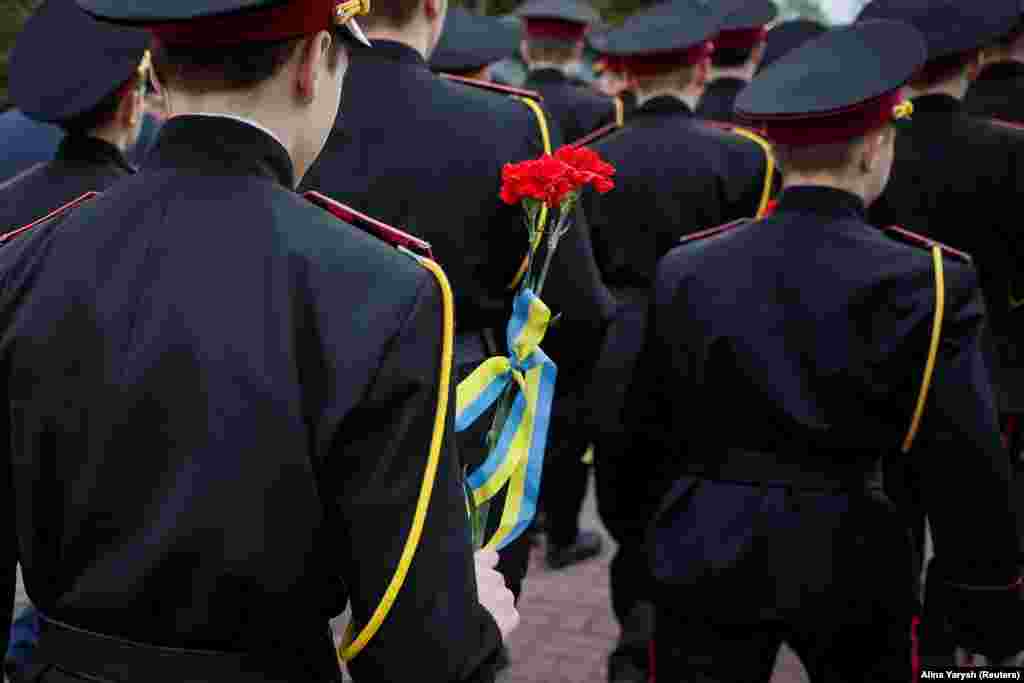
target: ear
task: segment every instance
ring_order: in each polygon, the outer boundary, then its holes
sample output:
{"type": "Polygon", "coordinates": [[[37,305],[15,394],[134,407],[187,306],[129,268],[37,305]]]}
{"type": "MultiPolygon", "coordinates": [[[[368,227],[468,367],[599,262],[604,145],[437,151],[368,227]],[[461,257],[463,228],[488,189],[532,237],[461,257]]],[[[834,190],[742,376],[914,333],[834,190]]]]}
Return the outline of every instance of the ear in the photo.
{"type": "Polygon", "coordinates": [[[859,154],[858,165],[861,171],[865,175],[871,173],[880,161],[883,151],[893,130],[891,126],[886,126],[878,130],[874,131],[867,135],[859,147],[858,156],[859,154]]]}
{"type": "Polygon", "coordinates": [[[693,82],[695,86],[702,88],[706,85],[710,76],[711,68],[711,58],[710,56],[704,57],[695,65],[693,82]]]}
{"type": "Polygon", "coordinates": [[[520,56],[523,62],[527,64],[530,62],[529,57],[528,45],[526,39],[521,39],[519,48],[520,52],[520,56]]]}
{"type": "Polygon", "coordinates": [[[762,41],[757,43],[753,49],[751,55],[751,62],[755,64],[760,64],[764,56],[766,45],[766,41],[762,41]]]}
{"type": "Polygon", "coordinates": [[[423,6],[426,17],[432,21],[436,19],[443,14],[445,8],[444,5],[444,0],[423,0],[423,6]]]}
{"type": "Polygon", "coordinates": [[[298,68],[296,75],[296,81],[297,93],[302,101],[308,103],[313,101],[319,93],[319,89],[324,86],[322,79],[323,74],[328,71],[329,61],[328,57],[333,41],[331,34],[326,31],[321,31],[312,38],[303,42],[299,49],[298,68]]]}
{"type": "Polygon", "coordinates": [[[969,82],[976,80],[982,69],[985,62],[984,55],[984,51],[978,50],[971,58],[968,62],[967,67],[966,75],[969,82]]]}
{"type": "Polygon", "coordinates": [[[145,98],[144,93],[134,78],[130,85],[123,88],[114,117],[119,127],[130,128],[135,126],[141,118],[145,109],[145,98]]]}

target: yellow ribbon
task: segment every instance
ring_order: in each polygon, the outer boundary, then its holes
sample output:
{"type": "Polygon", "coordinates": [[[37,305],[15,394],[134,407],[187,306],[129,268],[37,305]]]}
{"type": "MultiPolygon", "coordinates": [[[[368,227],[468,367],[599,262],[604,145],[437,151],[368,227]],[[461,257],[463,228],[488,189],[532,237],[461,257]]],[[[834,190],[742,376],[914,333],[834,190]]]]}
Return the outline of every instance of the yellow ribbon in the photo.
{"type": "Polygon", "coordinates": [[[427,462],[410,530],[394,574],[380,602],[365,626],[354,639],[354,618],[349,623],[337,652],[341,662],[349,661],[363,650],[384,622],[405,581],[421,537],[438,469],[446,424],[454,346],[454,299],[450,285],[441,267],[435,262],[403,250],[418,261],[434,275],[441,289],[443,310],[443,329],[438,397],[433,430],[427,462]]]}

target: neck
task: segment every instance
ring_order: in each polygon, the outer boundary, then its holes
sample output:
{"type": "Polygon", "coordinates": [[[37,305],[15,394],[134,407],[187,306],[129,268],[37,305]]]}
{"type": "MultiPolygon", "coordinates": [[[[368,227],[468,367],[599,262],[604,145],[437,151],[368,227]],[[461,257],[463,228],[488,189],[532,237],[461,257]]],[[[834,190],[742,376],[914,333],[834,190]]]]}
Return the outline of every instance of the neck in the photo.
{"type": "Polygon", "coordinates": [[[378,40],[386,40],[403,44],[417,51],[425,60],[429,59],[434,45],[429,25],[421,22],[412,22],[409,26],[399,29],[381,27],[366,31],[367,36],[371,42],[378,40]]]}
{"type": "Polygon", "coordinates": [[[650,100],[660,97],[671,97],[684,102],[691,110],[695,110],[702,94],[696,89],[691,87],[684,89],[661,89],[646,91],[637,91],[637,106],[640,107],[650,100]]]}
{"type": "Polygon", "coordinates": [[[793,172],[785,174],[783,182],[783,190],[793,187],[806,186],[820,186],[844,191],[856,195],[868,205],[876,199],[868,190],[866,181],[858,179],[847,178],[827,173],[802,173],[793,172]]]}
{"type": "Polygon", "coordinates": [[[167,108],[170,116],[193,114],[222,115],[246,119],[267,130],[284,147],[292,161],[297,179],[302,177],[316,156],[305,153],[301,138],[297,133],[309,124],[302,117],[279,105],[262,103],[269,98],[261,97],[261,92],[247,91],[243,93],[228,93],[222,92],[198,94],[167,93],[167,108]]]}
{"type": "Polygon", "coordinates": [[[529,64],[529,71],[535,71],[547,69],[559,71],[564,75],[568,72],[570,65],[569,63],[560,63],[540,61],[531,61],[529,64]]]}
{"type": "Polygon", "coordinates": [[[753,79],[757,66],[753,61],[749,61],[743,65],[736,67],[713,67],[710,74],[709,80],[712,81],[722,78],[733,78],[748,82],[753,79]]]}
{"type": "Polygon", "coordinates": [[[136,128],[120,126],[115,123],[91,130],[88,134],[89,136],[106,142],[114,146],[123,154],[125,154],[134,141],[136,128]]]}
{"type": "Polygon", "coordinates": [[[969,82],[965,75],[959,77],[925,87],[915,87],[911,85],[906,86],[908,96],[912,99],[928,95],[946,95],[962,101],[965,97],[969,86],[969,82]]]}

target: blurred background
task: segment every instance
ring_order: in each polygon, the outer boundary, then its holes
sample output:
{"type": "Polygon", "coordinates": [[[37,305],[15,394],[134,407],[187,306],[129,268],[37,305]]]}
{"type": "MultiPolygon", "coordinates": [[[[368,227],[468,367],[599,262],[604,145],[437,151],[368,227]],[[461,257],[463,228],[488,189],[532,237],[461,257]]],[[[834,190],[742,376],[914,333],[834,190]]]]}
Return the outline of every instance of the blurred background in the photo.
{"type": "MultiPolygon", "coordinates": [[[[851,20],[868,0],[775,0],[780,8],[780,20],[801,16],[817,20],[827,24],[845,23],[851,20]]],[[[40,0],[0,0],[0,112],[9,106],[7,95],[7,56],[16,36],[27,16],[40,4],[40,0]]],[[[610,25],[616,24],[639,8],[655,4],[650,0],[591,0],[595,7],[599,9],[605,21],[610,25]]],[[[473,11],[495,15],[507,14],[516,8],[523,0],[450,0],[452,4],[464,6],[473,11]]],[[[514,59],[504,68],[510,81],[514,81],[517,69],[514,59]]],[[[589,81],[586,68],[579,76],[589,81]]],[[[64,46],[55,45],[53,49],[63,49],[64,46]]],[[[510,17],[509,21],[517,21],[510,17]]]]}

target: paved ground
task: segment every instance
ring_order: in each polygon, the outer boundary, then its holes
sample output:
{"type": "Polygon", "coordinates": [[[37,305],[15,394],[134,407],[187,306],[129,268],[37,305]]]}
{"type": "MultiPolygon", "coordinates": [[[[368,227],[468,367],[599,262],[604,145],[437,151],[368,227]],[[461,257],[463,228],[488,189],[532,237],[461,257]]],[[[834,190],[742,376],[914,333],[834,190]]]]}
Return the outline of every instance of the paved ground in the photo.
{"type": "MultiPolygon", "coordinates": [[[[601,558],[558,572],[549,571],[543,564],[542,548],[535,548],[532,565],[520,603],[522,623],[509,642],[512,664],[500,679],[500,683],[604,683],[606,676],[605,658],[619,633],[611,612],[609,598],[608,571],[611,549],[607,549],[601,558]]],[[[780,655],[772,683],[809,683],[798,661],[784,650],[780,655]]],[[[587,499],[583,515],[584,526],[600,528],[592,493],[587,499]]],[[[335,625],[336,633],[341,633],[345,619],[339,619],[335,625]]],[[[18,603],[22,604],[26,599],[19,586],[18,603]]]]}

